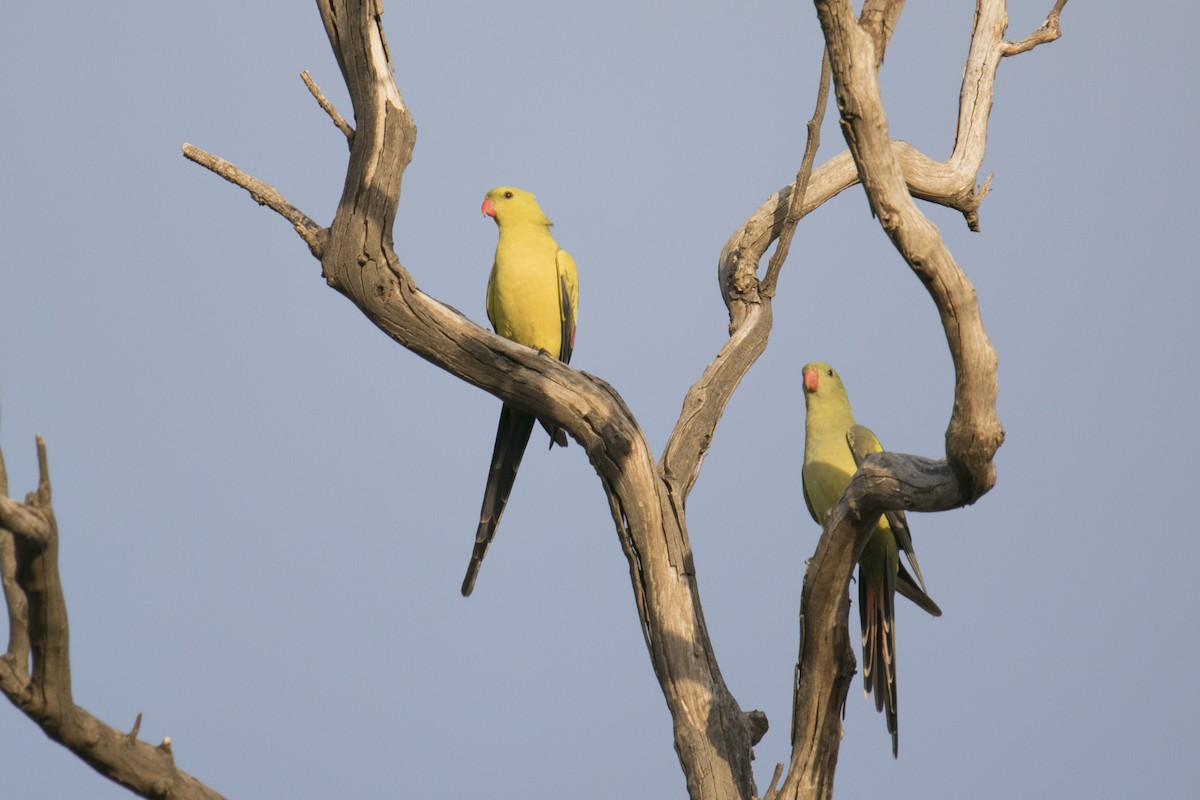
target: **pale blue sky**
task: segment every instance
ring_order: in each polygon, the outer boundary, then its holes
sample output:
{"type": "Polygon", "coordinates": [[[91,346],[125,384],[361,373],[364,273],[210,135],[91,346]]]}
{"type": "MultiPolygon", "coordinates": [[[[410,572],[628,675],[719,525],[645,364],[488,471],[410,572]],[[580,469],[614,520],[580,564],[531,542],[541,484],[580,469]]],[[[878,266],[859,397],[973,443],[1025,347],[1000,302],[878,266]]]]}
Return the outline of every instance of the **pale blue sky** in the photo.
{"type": "MultiPolygon", "coordinates": [[[[341,191],[347,148],[296,77],[306,67],[348,116],[351,111],[315,9],[308,3],[15,3],[0,30],[4,123],[0,131],[0,434],[15,495],[35,485],[34,433],[48,439],[70,616],[76,702],[124,729],[143,711],[143,738],[172,737],[178,764],[230,798],[461,796],[588,799],[685,797],[668,718],[637,624],[626,567],[599,485],[579,446],[548,454],[537,433],[473,597],[460,595],[500,403],[397,347],[320,279],[319,266],[287,224],[178,153],[187,140],[273,184],[310,216],[327,224],[341,191]]],[[[1200,560],[1191,501],[1200,333],[1192,200],[1197,182],[1196,5],[1173,1],[1151,14],[1127,4],[1069,3],[1061,41],[1001,64],[985,169],[996,172],[977,235],[945,209],[925,207],[976,285],[1001,364],[1000,414],[1007,430],[996,489],[970,509],[912,519],[925,577],[946,616],[934,621],[906,603],[898,611],[901,759],[893,762],[882,716],[852,688],[837,782],[839,797],[1190,797],[1200,780],[1196,565],[1200,560]]],[[[385,22],[399,86],[420,128],[396,227],[396,249],[422,289],[480,321],[496,228],[477,211],[486,189],[507,182],[535,192],[581,269],[581,311],[574,365],[614,383],[658,451],[692,382],[723,342],[727,322],[714,279],[718,249],[739,223],[797,170],[821,52],[815,14],[807,3],[513,3],[388,4],[385,22]]],[[[939,456],[953,380],[934,306],[894,253],[855,188],[804,220],[781,282],[771,346],[730,403],[687,509],[703,601],[723,673],[743,708],[765,710],[773,727],[756,752],[760,791],[786,753],[800,581],[818,533],[799,497],[803,412],[798,366],[816,358],[838,365],[860,418],[892,449],[939,456]]],[[[949,154],[971,4],[909,3],[882,72],[892,131],[940,159],[949,154]]],[[[5,705],[0,706],[0,795],[7,800],[126,797],[5,705]]],[[[1012,39],[1032,31],[1053,3],[1011,2],[1012,39]]],[[[819,160],[845,147],[831,113],[819,160]]]]}

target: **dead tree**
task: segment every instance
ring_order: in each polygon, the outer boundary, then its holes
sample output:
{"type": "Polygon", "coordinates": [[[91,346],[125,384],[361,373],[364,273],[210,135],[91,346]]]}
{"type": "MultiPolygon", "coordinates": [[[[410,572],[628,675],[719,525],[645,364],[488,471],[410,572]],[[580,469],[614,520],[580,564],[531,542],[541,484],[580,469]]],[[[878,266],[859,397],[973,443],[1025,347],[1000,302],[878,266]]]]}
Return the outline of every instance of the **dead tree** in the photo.
{"type": "MultiPolygon", "coordinates": [[[[815,0],[827,47],[815,111],[797,178],[770,197],[735,230],[720,254],[717,270],[729,318],[729,338],[685,396],[682,412],[657,462],[629,409],[609,383],[492,334],[419,290],[392,247],[392,227],[417,132],[392,75],[380,0],[317,0],[320,13],[352,100],[354,127],[343,119],[304,72],[310,91],[345,135],[351,151],[343,194],[334,221],[325,228],[291,205],[273,188],[209,153],[185,144],[184,155],[243,188],[289,221],[322,265],[324,279],[396,342],[452,374],[567,431],[584,448],[601,481],[628,565],[633,593],[650,659],[672,717],[674,741],[692,799],[757,797],[751,766],[752,750],[768,725],[762,712],[743,711],[724,683],[705,625],[688,537],[685,505],[726,404],[767,343],[772,324],[772,300],[797,222],[835,195],[860,182],[876,217],[902,257],[928,290],[940,315],[956,374],[953,409],[940,459],[885,452],[868,459],[829,516],[804,579],[800,606],[801,636],[794,689],[791,762],[781,784],[781,764],[764,798],[830,798],[841,734],[840,714],[855,666],[848,634],[848,586],[854,564],[879,513],[890,508],[937,512],[975,502],[995,484],[994,454],[1004,437],[995,409],[997,357],[984,330],[972,285],[914,199],[955,208],[973,231],[988,184],[978,185],[996,73],[1001,60],[1059,37],[1059,0],[1041,27],[1019,43],[1005,40],[1007,18],[1004,0],[979,0],[961,91],[954,153],[942,163],[889,136],[876,77],[903,0],[866,0],[857,19],[848,0],[815,0]],[[848,150],[813,167],[830,75],[848,150]],[[776,252],[763,269],[763,254],[778,240],[776,252]]],[[[47,733],[104,775],[144,797],[213,798],[220,796],[175,766],[169,739],[155,746],[112,728],[73,704],[66,609],[57,569],[58,541],[44,444],[39,439],[40,484],[22,503],[10,499],[0,460],[0,564],[10,632],[7,654],[0,661],[0,690],[47,733]]]]}

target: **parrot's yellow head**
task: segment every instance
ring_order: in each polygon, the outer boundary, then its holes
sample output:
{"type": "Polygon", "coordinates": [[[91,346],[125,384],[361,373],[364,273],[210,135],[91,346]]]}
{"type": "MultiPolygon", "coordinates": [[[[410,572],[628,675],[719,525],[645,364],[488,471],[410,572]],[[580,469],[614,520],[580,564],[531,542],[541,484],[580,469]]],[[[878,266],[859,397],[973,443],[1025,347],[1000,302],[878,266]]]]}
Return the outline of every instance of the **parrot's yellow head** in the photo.
{"type": "Polygon", "coordinates": [[[811,403],[814,399],[839,398],[845,401],[846,393],[838,373],[829,365],[823,362],[811,362],[803,367],[802,374],[806,404],[811,403]]]}
{"type": "Polygon", "coordinates": [[[548,227],[552,224],[539,207],[533,194],[529,192],[509,186],[502,186],[491,189],[486,195],[481,208],[482,213],[493,218],[499,226],[518,224],[534,224],[548,227]]]}

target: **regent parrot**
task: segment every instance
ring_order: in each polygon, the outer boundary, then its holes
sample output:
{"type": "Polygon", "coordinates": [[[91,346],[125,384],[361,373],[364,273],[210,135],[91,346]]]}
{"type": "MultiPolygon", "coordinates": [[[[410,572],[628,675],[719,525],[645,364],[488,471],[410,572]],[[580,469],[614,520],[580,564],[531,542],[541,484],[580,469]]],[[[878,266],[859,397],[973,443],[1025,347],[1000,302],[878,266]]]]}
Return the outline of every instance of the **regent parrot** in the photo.
{"type": "MultiPolygon", "coordinates": [[[[941,610],[927,594],[903,511],[889,511],[880,517],[860,557],[858,577],[860,623],[862,631],[863,673],[866,695],[874,692],[877,711],[886,711],[887,728],[892,738],[893,756],[898,755],[898,733],[894,615],[894,597],[897,590],[933,616],[941,616],[941,610]],[[899,549],[903,549],[916,578],[915,582],[899,558],[899,549]]],[[[806,504],[816,523],[823,525],[827,514],[839,500],[866,455],[883,450],[873,432],[856,424],[842,380],[828,364],[816,362],[805,365],[802,372],[806,405],[806,433],[802,482],[806,504]]]]}
{"type": "MultiPolygon", "coordinates": [[[[499,230],[498,243],[487,289],[486,306],[495,333],[569,363],[573,349],[578,297],[577,271],[572,257],[558,246],[548,230],[552,224],[544,214],[531,193],[503,185],[487,192],[481,211],[495,220],[499,230]]],[[[462,595],[470,596],[482,561],[491,542],[508,499],[536,418],[506,403],[502,407],[472,555],[462,587],[462,595]]],[[[542,422],[555,445],[567,446],[565,431],[542,422]]]]}

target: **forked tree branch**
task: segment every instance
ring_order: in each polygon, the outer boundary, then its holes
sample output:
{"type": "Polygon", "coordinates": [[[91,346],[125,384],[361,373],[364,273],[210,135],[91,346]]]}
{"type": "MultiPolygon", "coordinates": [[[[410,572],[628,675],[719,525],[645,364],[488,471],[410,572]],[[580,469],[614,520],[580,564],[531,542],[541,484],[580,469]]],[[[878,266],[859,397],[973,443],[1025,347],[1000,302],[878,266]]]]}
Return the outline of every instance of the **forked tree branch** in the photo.
{"type": "MultiPolygon", "coordinates": [[[[1057,38],[1060,34],[1059,15],[1067,0],[1058,0],[1042,26],[1019,44],[1003,42],[1003,28],[1008,23],[1004,2],[977,2],[975,27],[961,85],[956,140],[951,156],[944,162],[935,161],[906,142],[892,139],[891,145],[900,164],[908,189],[914,197],[962,212],[970,230],[980,230],[978,209],[990,185],[990,175],[980,187],[977,182],[986,148],[987,122],[991,107],[996,73],[1001,59],[1057,38]],[[995,33],[997,23],[1001,26],[998,40],[995,33]]],[[[847,149],[815,168],[801,210],[801,216],[807,215],[833,197],[860,181],[852,154],[847,149]]],[[[768,198],[750,217],[758,224],[781,213],[780,202],[787,204],[794,182],[768,198]]],[[[874,5],[864,5],[864,12],[872,9],[874,5]]]]}
{"type": "Polygon", "coordinates": [[[1044,23],[1026,38],[1016,43],[1004,42],[1001,55],[1010,56],[1026,52],[1042,44],[1052,42],[1061,37],[1060,16],[1068,0],[1056,0],[1055,4],[1044,23]]]}
{"type": "Polygon", "coordinates": [[[110,727],[73,702],[71,683],[67,611],[58,569],[58,532],[51,501],[51,486],[44,442],[38,436],[39,483],[22,504],[9,498],[0,454],[0,573],[3,577],[10,632],[8,652],[0,659],[0,691],[48,735],[104,776],[146,798],[178,798],[182,800],[218,800],[221,796],[175,766],[169,738],[156,747],[136,739],[136,731],[127,734],[110,727]]]}
{"type": "MultiPolygon", "coordinates": [[[[972,289],[933,229],[915,209],[913,195],[958,209],[977,227],[977,173],[982,159],[992,84],[998,59],[1052,39],[1046,31],[1014,45],[1003,42],[1002,0],[981,0],[960,101],[958,136],[952,158],[941,164],[888,137],[875,77],[903,4],[898,0],[865,0],[862,23],[854,21],[848,1],[817,1],[850,151],[813,170],[824,88],[796,180],[761,206],[731,237],[719,259],[719,280],[730,318],[730,338],[684,400],[684,409],[658,466],[631,412],[608,383],[488,332],[420,291],[394,252],[391,237],[404,173],[412,154],[417,129],[394,82],[379,0],[318,0],[319,11],[351,97],[356,125],[352,131],[306,73],[308,88],[351,144],[341,203],[330,226],[324,229],[267,185],[217,157],[185,144],[184,155],[238,185],[289,221],[322,265],[324,278],[391,338],[439,367],[565,430],[583,446],[602,483],[626,557],[647,648],[673,721],[676,747],[692,798],[748,798],[753,795],[752,748],[766,730],[765,716],[742,711],[723,681],[705,625],[686,530],[684,505],[728,398],[765,346],[771,327],[771,297],[797,221],[861,178],[876,215],[939,306],[958,379],[944,462],[888,454],[869,458],[828,520],[803,588],[801,657],[793,719],[793,759],[783,787],[772,779],[771,796],[828,797],[841,734],[838,716],[854,666],[845,630],[849,574],[875,516],[885,508],[941,509],[973,502],[995,482],[991,458],[1004,435],[995,416],[995,357],[980,323],[972,289]],[[762,280],[757,267],[772,242],[783,239],[762,280]]],[[[0,497],[0,570],[9,611],[10,651],[0,663],[0,689],[50,734],[104,774],[146,797],[217,797],[174,766],[169,740],[155,748],[110,728],[72,704],[66,614],[57,573],[57,538],[42,447],[42,481],[25,504],[0,497]]],[[[1056,35],[1061,0],[1045,27],[1056,35]]]]}
{"type": "MultiPolygon", "coordinates": [[[[763,252],[795,221],[855,182],[864,164],[855,151],[835,158],[812,172],[807,188],[794,203],[791,196],[803,177],[769,200],[740,228],[721,255],[720,278],[730,310],[731,338],[697,385],[705,388],[706,377],[722,388],[708,399],[703,391],[691,392],[656,475],[647,443],[618,394],[604,382],[493,336],[420,292],[391,249],[390,235],[403,171],[411,156],[415,128],[393,81],[376,3],[321,2],[322,16],[350,92],[358,123],[343,198],[321,255],[327,282],[354,302],[376,325],[406,347],[465,380],[568,430],[584,447],[600,477],[626,554],[647,645],[675,724],[676,745],[693,797],[744,797],[753,792],[749,747],[762,733],[762,718],[742,713],[722,681],[700,611],[683,508],[725,401],[764,346],[770,329],[770,304],[755,273],[763,252]]],[[[986,140],[986,118],[999,47],[977,35],[968,62],[980,72],[964,82],[958,140],[953,158],[941,165],[904,144],[882,139],[892,164],[903,164],[902,179],[914,195],[960,209],[974,227],[981,193],[974,182],[986,140]]],[[[991,486],[990,457],[1001,435],[996,422],[990,443],[959,454],[950,463],[970,502],[991,486]]],[[[899,12],[898,2],[869,2],[865,37],[870,44],[871,82],[899,12]]],[[[828,573],[843,597],[834,613],[844,622],[848,567],[828,573]]],[[[951,422],[979,423],[978,405],[951,422]]],[[[965,347],[956,345],[971,357],[989,349],[965,347]]],[[[873,207],[889,216],[891,209],[880,201],[873,207]]],[[[965,439],[948,438],[951,448],[965,439]]]]}
{"type": "MultiPolygon", "coordinates": [[[[995,410],[997,357],[983,329],[974,289],[953,258],[934,225],[921,214],[907,188],[899,160],[894,155],[873,66],[873,40],[856,22],[848,0],[818,0],[817,9],[828,43],[843,130],[873,212],[899,252],[930,292],[941,317],[956,372],[954,407],[945,443],[949,470],[959,484],[962,504],[973,502],[995,484],[992,456],[1004,438],[995,410]]],[[[976,36],[1001,35],[1006,23],[1003,2],[980,1],[976,36]]],[[[977,100],[990,106],[991,96],[977,100]]],[[[1000,49],[993,40],[993,51],[1000,49]]]]}
{"type": "Polygon", "coordinates": [[[800,190],[791,193],[781,215],[772,218],[769,225],[746,225],[735,232],[723,249],[718,263],[718,275],[730,319],[730,338],[685,395],[682,411],[665,445],[659,464],[659,474],[667,490],[672,512],[686,530],[684,505],[699,473],[702,462],[726,407],[741,380],[765,350],[773,322],[771,301],[800,216],[800,211],[820,139],[820,129],[828,99],[828,60],[823,56],[815,111],[807,126],[806,144],[795,184],[800,190]],[[758,279],[757,269],[767,249],[778,240],[778,245],[769,262],[764,279],[758,279]]]}
{"type": "Polygon", "coordinates": [[[878,71],[883,62],[886,49],[904,7],[904,0],[864,0],[859,18],[860,26],[871,38],[874,44],[874,69],[878,71]]]}
{"type": "MultiPolygon", "coordinates": [[[[801,644],[793,719],[792,765],[778,798],[831,798],[840,729],[839,715],[853,674],[854,660],[848,634],[848,584],[855,564],[881,512],[897,509],[940,511],[972,503],[991,488],[995,480],[994,455],[1005,435],[995,411],[997,357],[983,328],[974,288],[953,258],[937,230],[917,209],[899,152],[889,134],[876,77],[878,32],[854,20],[850,0],[815,0],[829,52],[843,131],[873,213],[906,262],[926,287],[939,311],[956,374],[953,410],[945,441],[945,458],[938,460],[888,453],[869,457],[827,518],[819,545],[806,573],[801,600],[801,644]]],[[[1004,0],[979,0],[964,87],[956,154],[978,151],[981,161],[996,64],[1006,47],[1003,37],[1007,22],[1004,0]]],[[[1050,14],[1056,26],[1061,4],[1050,14]]]]}

